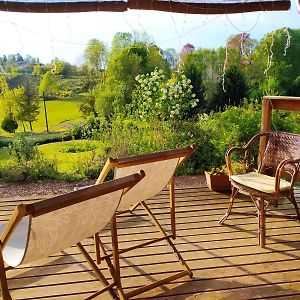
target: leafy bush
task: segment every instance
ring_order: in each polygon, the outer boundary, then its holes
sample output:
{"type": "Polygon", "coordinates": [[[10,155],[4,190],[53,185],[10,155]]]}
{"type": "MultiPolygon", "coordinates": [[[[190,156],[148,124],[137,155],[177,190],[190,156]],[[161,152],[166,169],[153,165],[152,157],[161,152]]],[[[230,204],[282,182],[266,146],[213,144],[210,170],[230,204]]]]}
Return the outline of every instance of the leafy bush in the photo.
{"type": "Polygon", "coordinates": [[[136,76],[136,78],[138,85],[133,94],[133,111],[137,116],[139,118],[143,120],[151,120],[158,117],[161,120],[182,119],[186,117],[190,109],[195,107],[199,101],[192,92],[191,80],[179,72],[175,73],[173,77],[167,82],[165,80],[165,76],[162,70],[156,70],[148,74],[136,76]]]}
{"type": "Polygon", "coordinates": [[[200,115],[199,122],[200,127],[210,136],[210,140],[213,146],[213,150],[214,157],[210,164],[215,165],[221,165],[225,163],[224,157],[226,152],[230,147],[235,146],[243,145],[254,135],[259,132],[261,115],[260,107],[255,101],[250,103],[246,103],[240,107],[227,107],[224,112],[219,112],[208,115],[200,115]]]}
{"type": "MultiPolygon", "coordinates": [[[[103,158],[101,156],[97,155],[95,150],[93,150],[90,156],[83,160],[82,159],[76,162],[75,169],[73,173],[73,178],[80,179],[86,178],[91,179],[97,179],[100,173],[103,168],[105,162],[103,158]]],[[[72,178],[71,174],[68,174],[68,179],[72,178]]]]}
{"type": "Polygon", "coordinates": [[[87,142],[85,143],[81,143],[71,142],[73,143],[69,144],[68,145],[63,151],[63,152],[70,153],[76,153],[89,151],[94,150],[97,148],[96,145],[93,145],[87,142]]]}
{"type": "Polygon", "coordinates": [[[36,180],[48,178],[58,178],[58,172],[54,161],[51,162],[44,159],[38,151],[32,140],[26,139],[23,137],[19,138],[9,146],[9,152],[11,156],[11,160],[5,165],[1,167],[0,172],[0,178],[3,180],[22,180],[29,179],[36,180]]]}
{"type": "Polygon", "coordinates": [[[85,123],[77,125],[74,126],[70,132],[70,134],[73,138],[74,139],[102,139],[101,135],[105,133],[105,132],[110,130],[109,128],[109,124],[105,118],[101,117],[88,117],[85,123]]]}
{"type": "Polygon", "coordinates": [[[24,137],[20,137],[9,146],[9,154],[20,163],[32,160],[36,157],[38,156],[38,151],[33,141],[24,137]]]}
{"type": "Polygon", "coordinates": [[[1,124],[1,128],[5,131],[10,133],[14,133],[18,127],[18,124],[15,118],[14,119],[14,115],[10,112],[4,118],[1,124]]]}

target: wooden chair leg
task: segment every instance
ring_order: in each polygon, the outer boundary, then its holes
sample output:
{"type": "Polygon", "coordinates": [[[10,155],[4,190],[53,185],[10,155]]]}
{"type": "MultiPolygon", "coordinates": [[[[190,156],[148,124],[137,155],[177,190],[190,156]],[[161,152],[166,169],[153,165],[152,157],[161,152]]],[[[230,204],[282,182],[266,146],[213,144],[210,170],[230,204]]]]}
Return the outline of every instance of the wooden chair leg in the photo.
{"type": "Polygon", "coordinates": [[[261,196],[258,200],[258,231],[259,247],[260,245],[263,249],[265,247],[266,241],[266,218],[265,207],[264,198],[262,197],[261,196]]]}
{"type": "Polygon", "coordinates": [[[220,219],[218,223],[222,225],[224,222],[229,216],[231,212],[233,205],[235,197],[238,192],[238,189],[236,187],[232,187],[232,191],[228,206],[227,212],[225,214],[222,218],[223,219],[220,219]]]}
{"type": "Polygon", "coordinates": [[[94,236],[95,249],[96,259],[97,264],[100,264],[101,262],[101,257],[100,242],[99,234],[97,232],[94,236]]]}
{"type": "Polygon", "coordinates": [[[12,298],[9,291],[8,286],[6,274],[3,257],[2,252],[2,244],[0,244],[0,273],[1,289],[2,299],[5,300],[12,300],[12,298]]]}
{"type": "Polygon", "coordinates": [[[112,274],[112,278],[113,277],[117,287],[118,295],[119,296],[121,300],[125,300],[126,299],[122,286],[121,282],[120,265],[120,261],[118,243],[117,223],[116,219],[116,215],[114,215],[111,221],[111,227],[112,247],[113,260],[114,274],[112,274]]]}
{"type": "Polygon", "coordinates": [[[175,239],[176,239],[176,225],[175,208],[175,199],[174,182],[174,178],[173,176],[169,183],[170,202],[170,210],[171,226],[172,238],[175,239]]]}
{"type": "Polygon", "coordinates": [[[288,195],[287,196],[287,197],[294,207],[295,209],[298,221],[300,222],[300,215],[298,206],[294,196],[294,192],[293,191],[288,195]]]}
{"type": "MultiPolygon", "coordinates": [[[[113,289],[113,285],[116,283],[110,284],[101,272],[94,261],[90,256],[81,243],[77,243],[77,246],[80,251],[85,258],[89,265],[92,269],[97,278],[105,287],[102,291],[108,291],[112,299],[118,299],[118,297],[113,289]]],[[[97,292],[97,294],[101,293],[101,291],[99,292],[97,292]]]]}
{"type": "Polygon", "coordinates": [[[186,271],[187,275],[191,278],[193,277],[193,274],[191,270],[179,252],[171,240],[162,227],[147,205],[143,200],[141,203],[144,208],[148,214],[154,224],[161,233],[165,238],[169,245],[172,249],[178,260],[186,271]]]}

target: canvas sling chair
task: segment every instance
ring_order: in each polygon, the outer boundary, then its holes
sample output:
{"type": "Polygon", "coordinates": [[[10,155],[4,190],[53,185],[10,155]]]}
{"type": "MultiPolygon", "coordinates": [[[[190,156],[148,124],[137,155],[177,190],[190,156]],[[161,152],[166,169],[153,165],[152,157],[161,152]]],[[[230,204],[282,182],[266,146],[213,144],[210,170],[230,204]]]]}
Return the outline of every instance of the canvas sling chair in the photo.
{"type": "Polygon", "coordinates": [[[219,223],[223,224],[230,214],[255,215],[258,219],[258,243],[261,247],[265,247],[266,241],[266,217],[270,217],[294,219],[300,220],[299,210],[294,195],[294,186],[300,170],[300,135],[290,133],[273,131],[275,132],[268,132],[260,133],[252,137],[245,147],[233,147],[228,150],[225,156],[232,188],[232,193],[229,202],[227,211],[219,223]],[[235,196],[240,193],[250,196],[255,206],[257,213],[241,212],[232,212],[235,196]],[[246,173],[250,150],[253,145],[261,140],[263,138],[266,145],[263,153],[259,153],[259,163],[257,171],[246,173]],[[266,211],[270,205],[277,206],[280,198],[286,196],[295,209],[296,215],[286,215],[272,214],[266,211]],[[241,153],[244,174],[234,174],[232,170],[232,157],[235,152],[241,153]]]}
{"type": "Polygon", "coordinates": [[[89,265],[94,272],[95,276],[105,287],[86,299],[91,299],[102,293],[107,291],[112,298],[117,298],[117,295],[113,288],[119,286],[115,279],[114,272],[114,267],[110,262],[109,258],[105,258],[114,282],[109,283],[81,243],[81,241],[94,235],[97,230],[102,229],[113,219],[121,197],[144,177],[144,172],[134,174],[98,185],[94,185],[80,190],[43,200],[30,204],[19,204],[12,214],[1,236],[0,249],[0,269],[2,300],[12,300],[8,287],[6,270],[44,258],[68,248],[73,245],[76,245],[87,261],[89,265]]]}
{"type": "MultiPolygon", "coordinates": [[[[136,185],[123,196],[119,206],[117,215],[127,212],[131,212],[139,206],[143,207],[153,223],[161,234],[162,237],[151,240],[119,251],[119,254],[156,243],[161,241],[166,240],[169,245],[184,269],[176,274],[129,292],[121,297],[123,299],[128,299],[164,284],[175,280],[184,276],[192,277],[192,272],[171,240],[176,238],[175,205],[174,180],[174,174],[177,168],[196,150],[195,146],[190,146],[185,148],[154,153],[122,158],[109,158],[98,178],[95,184],[99,184],[104,181],[109,171],[114,170],[114,177],[119,178],[133,173],[142,168],[145,173],[145,178],[136,185]],[[171,234],[168,234],[151,211],[145,201],[161,192],[168,184],[169,189],[170,203],[171,234]]],[[[95,242],[97,257],[97,262],[100,263],[101,259],[100,250],[107,254],[97,232],[95,235],[95,242]]],[[[121,282],[120,277],[120,269],[116,270],[118,282],[121,282]]],[[[117,236],[117,226],[115,225],[113,229],[114,231],[113,236],[117,236]]],[[[112,249],[113,253],[117,252],[113,244],[112,249]]]]}

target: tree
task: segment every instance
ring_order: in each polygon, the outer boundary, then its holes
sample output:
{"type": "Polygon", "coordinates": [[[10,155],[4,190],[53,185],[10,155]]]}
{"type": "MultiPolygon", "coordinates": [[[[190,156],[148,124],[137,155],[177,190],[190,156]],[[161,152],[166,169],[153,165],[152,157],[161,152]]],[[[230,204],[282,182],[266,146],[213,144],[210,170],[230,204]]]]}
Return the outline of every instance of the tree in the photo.
{"type": "Polygon", "coordinates": [[[33,69],[32,74],[35,75],[41,75],[45,73],[46,71],[45,67],[39,64],[37,64],[33,66],[33,69]]]}
{"type": "Polygon", "coordinates": [[[224,78],[224,86],[223,83],[223,78],[220,78],[218,83],[216,95],[211,103],[209,103],[209,108],[214,110],[222,109],[226,106],[231,105],[237,106],[241,104],[242,100],[247,96],[247,91],[248,91],[245,77],[243,72],[236,66],[232,66],[225,71],[224,78]]]}
{"type": "Polygon", "coordinates": [[[190,117],[199,113],[200,109],[204,109],[205,107],[204,97],[203,80],[203,74],[202,76],[203,71],[199,62],[201,61],[202,57],[202,55],[196,52],[191,52],[193,53],[186,53],[186,54],[183,59],[183,63],[180,69],[187,78],[191,80],[192,90],[193,94],[195,94],[195,97],[200,100],[199,101],[196,106],[191,109],[188,113],[188,117],[190,117]]]}
{"type": "Polygon", "coordinates": [[[16,61],[19,62],[24,62],[24,60],[22,56],[18,53],[17,53],[15,57],[16,57],[16,61]]]}
{"type": "Polygon", "coordinates": [[[106,77],[105,84],[106,82],[106,94],[109,90],[118,95],[123,92],[123,98],[127,104],[131,102],[132,92],[135,87],[136,81],[135,79],[137,75],[151,73],[156,68],[162,69],[168,78],[170,75],[170,69],[166,60],[161,56],[159,48],[151,43],[150,45],[141,42],[137,43],[134,43],[118,52],[116,52],[110,56],[107,66],[106,77]]]}
{"type": "Polygon", "coordinates": [[[85,118],[91,115],[92,113],[96,118],[98,115],[95,108],[95,91],[93,90],[91,91],[90,91],[82,101],[79,108],[85,118]]]}
{"type": "Polygon", "coordinates": [[[8,112],[5,116],[1,124],[1,128],[6,131],[10,133],[14,133],[18,127],[18,124],[12,112],[8,112]]]}
{"type": "Polygon", "coordinates": [[[106,63],[107,55],[107,51],[106,47],[104,43],[96,39],[91,39],[88,43],[87,47],[84,51],[84,57],[86,61],[87,66],[92,69],[96,70],[100,70],[104,69],[106,63]]]}
{"type": "Polygon", "coordinates": [[[174,48],[169,48],[165,50],[164,49],[163,54],[164,58],[166,59],[172,69],[176,67],[179,61],[179,56],[178,54],[174,48]]]}
{"type": "Polygon", "coordinates": [[[8,90],[8,85],[7,83],[4,75],[0,74],[0,93],[1,93],[6,90],[8,90]]]}
{"type": "Polygon", "coordinates": [[[278,84],[280,92],[284,95],[288,95],[292,96],[297,94],[297,90],[295,91],[296,80],[300,73],[300,62],[299,58],[300,46],[300,29],[281,28],[268,34],[255,46],[250,58],[250,63],[248,67],[247,74],[251,90],[251,95],[255,93],[258,88],[263,84],[269,84],[264,82],[269,80],[268,77],[272,77],[278,84]]]}
{"type": "Polygon", "coordinates": [[[195,47],[191,44],[188,43],[184,45],[180,52],[179,56],[181,60],[184,59],[184,56],[189,53],[193,53],[195,51],[195,47]]]}
{"type": "Polygon", "coordinates": [[[32,122],[37,120],[37,118],[39,114],[39,101],[36,89],[33,86],[30,82],[27,82],[25,86],[24,87],[20,87],[20,92],[18,97],[16,97],[16,119],[22,122],[28,122],[30,126],[30,130],[32,131],[33,130],[32,126],[32,122]]]}
{"type": "Polygon", "coordinates": [[[129,46],[133,43],[133,36],[131,33],[125,32],[119,32],[115,34],[112,41],[110,55],[112,55],[115,53],[120,51],[125,48],[129,46]]]}
{"type": "Polygon", "coordinates": [[[53,98],[54,92],[56,88],[56,85],[55,76],[49,71],[42,76],[39,87],[39,94],[40,96],[44,95],[45,99],[49,99],[53,98]]]}

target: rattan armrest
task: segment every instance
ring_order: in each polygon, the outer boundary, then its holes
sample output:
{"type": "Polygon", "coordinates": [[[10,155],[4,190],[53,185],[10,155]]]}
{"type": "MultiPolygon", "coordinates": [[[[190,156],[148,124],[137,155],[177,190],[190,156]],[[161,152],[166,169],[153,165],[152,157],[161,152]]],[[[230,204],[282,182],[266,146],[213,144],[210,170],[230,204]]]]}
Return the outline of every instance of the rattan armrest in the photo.
{"type": "Polygon", "coordinates": [[[245,161],[247,148],[243,147],[232,147],[226,152],[225,156],[226,164],[228,171],[229,176],[231,176],[233,174],[231,164],[231,155],[235,152],[240,152],[244,153],[243,164],[245,161]]]}
{"type": "Polygon", "coordinates": [[[244,153],[244,156],[242,160],[243,168],[245,170],[246,170],[247,156],[247,152],[254,142],[262,136],[264,136],[268,134],[269,133],[259,133],[255,135],[254,135],[244,147],[232,147],[227,151],[225,155],[226,163],[229,175],[230,177],[233,173],[232,174],[231,161],[231,157],[232,153],[236,152],[240,152],[244,153]]]}
{"type": "Polygon", "coordinates": [[[290,181],[291,183],[291,187],[293,187],[298,173],[299,172],[299,168],[300,158],[298,159],[293,160],[291,159],[286,159],[280,162],[276,170],[275,177],[275,191],[278,192],[279,192],[280,188],[280,179],[284,173],[287,173],[284,170],[287,164],[293,167],[293,171],[295,171],[291,174],[290,172],[289,174],[291,177],[290,181]]]}

